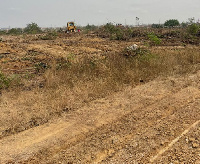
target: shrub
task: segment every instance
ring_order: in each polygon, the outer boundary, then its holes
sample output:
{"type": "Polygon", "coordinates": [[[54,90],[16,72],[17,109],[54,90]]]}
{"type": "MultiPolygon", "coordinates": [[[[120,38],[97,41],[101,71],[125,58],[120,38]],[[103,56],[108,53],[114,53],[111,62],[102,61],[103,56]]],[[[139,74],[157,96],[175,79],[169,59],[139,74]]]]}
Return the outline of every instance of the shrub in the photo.
{"type": "Polygon", "coordinates": [[[78,27],[76,28],[80,30],[84,32],[82,33],[88,34],[90,32],[96,32],[98,30],[99,26],[87,24],[86,26],[76,26],[78,27]]]}
{"type": "Polygon", "coordinates": [[[45,34],[46,35],[39,37],[43,40],[52,40],[56,39],[58,35],[57,32],[53,31],[54,32],[49,32],[45,34]]]}
{"type": "Polygon", "coordinates": [[[87,26],[83,27],[85,30],[92,31],[96,30],[98,27],[94,25],[90,25],[88,24],[87,26]]]}
{"type": "Polygon", "coordinates": [[[163,28],[163,25],[159,24],[152,24],[151,27],[154,28],[163,28]]]}
{"type": "Polygon", "coordinates": [[[192,35],[196,35],[198,32],[200,28],[199,27],[197,24],[193,23],[194,24],[189,25],[187,29],[188,33],[192,35]]]}
{"type": "Polygon", "coordinates": [[[6,33],[6,31],[4,30],[0,30],[0,35],[5,35],[6,33]]]}
{"type": "Polygon", "coordinates": [[[32,24],[28,24],[24,30],[25,33],[34,34],[41,33],[42,31],[40,27],[35,23],[30,23],[32,24]]]}
{"type": "Polygon", "coordinates": [[[100,35],[105,37],[109,37],[112,40],[129,40],[132,36],[132,30],[130,28],[122,26],[116,26],[111,23],[107,23],[107,24],[103,26],[103,27],[99,29],[99,33],[101,33],[100,35]]]}
{"type": "Polygon", "coordinates": [[[6,77],[1,71],[0,73],[0,89],[7,88],[9,87],[11,81],[10,78],[6,77]]]}
{"type": "Polygon", "coordinates": [[[20,28],[13,28],[9,30],[8,33],[9,34],[18,35],[23,33],[22,29],[20,28]]]}
{"type": "Polygon", "coordinates": [[[159,39],[154,33],[150,33],[149,32],[148,37],[150,41],[150,45],[160,45],[161,43],[161,39],[159,39]]]}

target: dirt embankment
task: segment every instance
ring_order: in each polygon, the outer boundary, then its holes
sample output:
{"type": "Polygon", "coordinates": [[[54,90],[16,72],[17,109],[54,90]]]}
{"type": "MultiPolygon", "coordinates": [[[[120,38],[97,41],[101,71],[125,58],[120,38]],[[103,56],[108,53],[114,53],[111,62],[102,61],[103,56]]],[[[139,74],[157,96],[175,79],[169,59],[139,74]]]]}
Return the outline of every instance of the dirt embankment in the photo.
{"type": "Polygon", "coordinates": [[[200,93],[200,71],[198,73],[178,78],[173,78],[157,79],[146,84],[135,88],[127,87],[124,91],[102,99],[96,100],[81,108],[74,112],[70,112],[67,116],[52,123],[46,124],[0,140],[0,162],[4,163],[8,162],[13,163],[84,163],[176,163],[200,163],[200,93]]]}

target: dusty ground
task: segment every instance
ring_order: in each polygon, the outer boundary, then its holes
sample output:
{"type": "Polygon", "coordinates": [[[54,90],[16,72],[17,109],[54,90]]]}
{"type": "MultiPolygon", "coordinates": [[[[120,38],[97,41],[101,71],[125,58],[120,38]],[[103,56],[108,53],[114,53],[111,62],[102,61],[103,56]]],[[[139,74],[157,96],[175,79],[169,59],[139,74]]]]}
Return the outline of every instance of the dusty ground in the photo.
{"type": "MultiPolygon", "coordinates": [[[[152,81],[145,84],[141,84],[135,87],[127,86],[124,90],[105,97],[97,99],[81,105],[76,110],[68,111],[64,116],[56,117],[50,121],[44,121],[40,126],[30,126],[25,128],[17,133],[5,135],[5,131],[10,125],[8,122],[14,118],[15,112],[23,113],[20,109],[26,110],[27,114],[33,111],[37,113],[36,107],[44,107],[43,101],[39,102],[33,102],[34,97],[45,95],[42,91],[38,94],[35,90],[28,91],[26,86],[24,91],[17,96],[10,91],[3,91],[0,99],[1,119],[1,123],[0,130],[1,134],[0,145],[0,163],[89,163],[191,163],[200,164],[200,71],[183,76],[160,77],[152,81]],[[27,97],[28,105],[22,99],[18,99],[20,96],[27,97]]],[[[6,42],[0,43],[0,60],[2,72],[10,74],[25,74],[30,73],[34,74],[38,70],[33,66],[40,62],[50,64],[53,58],[64,57],[71,54],[80,55],[87,54],[101,57],[107,52],[118,52],[124,47],[133,44],[132,42],[126,42],[110,41],[106,39],[77,36],[76,37],[60,38],[55,41],[41,41],[33,37],[32,39],[9,37],[3,38],[6,42]]],[[[30,82],[31,87],[37,86],[42,83],[41,79],[37,77],[38,81],[34,82],[30,82]]],[[[54,102],[46,102],[46,106],[52,107],[54,102]]],[[[185,47],[170,47],[173,49],[182,49],[185,47]]],[[[23,116],[19,121],[27,120],[23,116]]]]}
{"type": "Polygon", "coordinates": [[[33,66],[40,62],[49,63],[53,58],[66,57],[70,55],[88,55],[92,56],[93,55],[97,56],[101,55],[101,56],[107,52],[117,52],[128,45],[132,45],[132,42],[109,41],[108,39],[95,38],[82,36],[83,35],[77,36],[67,36],[69,35],[56,39],[58,40],[48,40],[46,41],[42,40],[38,40],[38,36],[28,36],[24,37],[6,36],[2,37],[4,41],[0,43],[0,56],[1,70],[4,72],[12,72],[17,73],[29,71],[34,70],[33,66]]]}
{"type": "Polygon", "coordinates": [[[172,78],[156,80],[135,88],[128,88],[122,92],[106,98],[97,100],[80,109],[75,112],[69,113],[65,119],[61,119],[53,123],[37,127],[23,132],[16,135],[4,138],[0,142],[1,147],[0,154],[1,163],[9,162],[36,163],[122,163],[191,163],[200,163],[200,142],[199,138],[200,118],[200,89],[200,71],[196,74],[185,78],[172,78]]]}

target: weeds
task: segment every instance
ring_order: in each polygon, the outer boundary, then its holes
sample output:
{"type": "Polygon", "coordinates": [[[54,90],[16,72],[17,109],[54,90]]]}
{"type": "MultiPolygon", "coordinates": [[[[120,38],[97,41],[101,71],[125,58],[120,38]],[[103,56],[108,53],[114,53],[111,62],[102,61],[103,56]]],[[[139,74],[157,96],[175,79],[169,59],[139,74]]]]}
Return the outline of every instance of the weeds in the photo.
{"type": "Polygon", "coordinates": [[[38,62],[40,63],[35,64],[35,68],[38,73],[44,72],[47,68],[49,68],[48,64],[43,62],[38,62]]]}
{"type": "MultiPolygon", "coordinates": [[[[200,70],[200,59],[199,48],[195,48],[173,49],[164,48],[162,49],[151,47],[132,49],[122,48],[127,47],[127,42],[114,42],[114,46],[119,46],[119,51],[103,52],[103,54],[90,56],[92,55],[85,53],[81,55],[75,55],[72,53],[66,56],[57,58],[54,56],[48,64],[43,60],[35,65],[37,72],[33,75],[28,73],[24,75],[26,85],[32,89],[27,92],[23,92],[26,87],[16,91],[17,94],[9,95],[7,92],[9,99],[6,103],[12,104],[5,107],[1,118],[2,125],[1,129],[11,129],[17,132],[25,130],[32,127],[40,125],[60,116],[70,109],[74,110],[91,101],[111,94],[122,89],[127,86],[135,86],[142,83],[145,83],[159,76],[182,75],[200,70]],[[2,116],[9,110],[11,111],[13,117],[2,116]],[[33,87],[35,83],[40,84],[40,83],[45,87],[33,87]],[[14,95],[18,95],[18,98],[12,98],[14,95]]],[[[21,76],[15,75],[9,77],[1,73],[0,76],[0,84],[1,88],[7,88],[12,85],[16,84],[20,85],[21,76]]],[[[146,31],[136,29],[134,35],[142,36],[146,38],[146,31]]],[[[38,57],[38,52],[30,50],[26,55],[28,57],[38,57]]],[[[115,31],[111,33],[115,33],[119,30],[112,26],[111,25],[109,31],[115,31]]],[[[108,45],[113,44],[113,42],[107,40],[100,43],[108,45]]],[[[156,33],[156,40],[154,35],[152,35],[152,42],[156,41],[158,37],[156,33]]],[[[33,60],[30,58],[25,58],[25,60],[33,60]]],[[[127,34],[133,34],[133,30],[127,34]]]]}
{"type": "Polygon", "coordinates": [[[57,32],[53,31],[54,32],[49,32],[45,34],[45,35],[40,37],[40,39],[45,40],[55,40],[56,39],[58,35],[57,32]]]}
{"type": "Polygon", "coordinates": [[[11,80],[10,78],[6,76],[1,72],[0,73],[0,89],[4,89],[9,87],[11,80]]]}
{"type": "Polygon", "coordinates": [[[65,68],[69,68],[71,66],[71,62],[70,59],[69,61],[70,57],[68,58],[60,57],[62,58],[58,58],[56,61],[56,70],[64,69],[65,68]]]}
{"type": "Polygon", "coordinates": [[[129,40],[131,38],[132,34],[132,30],[130,28],[122,26],[120,27],[116,26],[111,23],[108,23],[102,27],[98,30],[98,35],[104,37],[108,37],[112,40],[129,40]]]}
{"type": "Polygon", "coordinates": [[[161,39],[159,39],[154,33],[150,33],[149,32],[148,37],[150,41],[150,45],[160,45],[161,43],[161,39]]]}
{"type": "Polygon", "coordinates": [[[16,88],[17,87],[21,84],[21,79],[20,75],[16,74],[8,75],[10,76],[3,74],[1,71],[0,73],[0,89],[6,89],[10,87],[16,88]]]}

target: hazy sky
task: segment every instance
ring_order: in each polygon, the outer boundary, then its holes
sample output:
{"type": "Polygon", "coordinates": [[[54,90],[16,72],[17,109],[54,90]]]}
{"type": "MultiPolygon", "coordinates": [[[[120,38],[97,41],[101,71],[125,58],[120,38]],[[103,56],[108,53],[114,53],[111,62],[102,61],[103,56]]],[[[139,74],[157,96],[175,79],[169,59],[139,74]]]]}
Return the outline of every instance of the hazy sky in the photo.
{"type": "Polygon", "coordinates": [[[116,23],[129,24],[135,25],[136,23],[135,17],[140,17],[140,23],[148,24],[153,23],[164,23],[165,20],[170,19],[177,19],[181,22],[183,21],[187,21],[188,18],[195,17],[197,21],[200,17],[200,0],[73,0],[7,0],[0,0],[0,28],[5,27],[25,27],[29,23],[33,22],[37,23],[40,27],[47,27],[66,26],[66,21],[75,21],[79,25],[93,24],[97,25],[104,24],[108,22],[116,23]]]}

